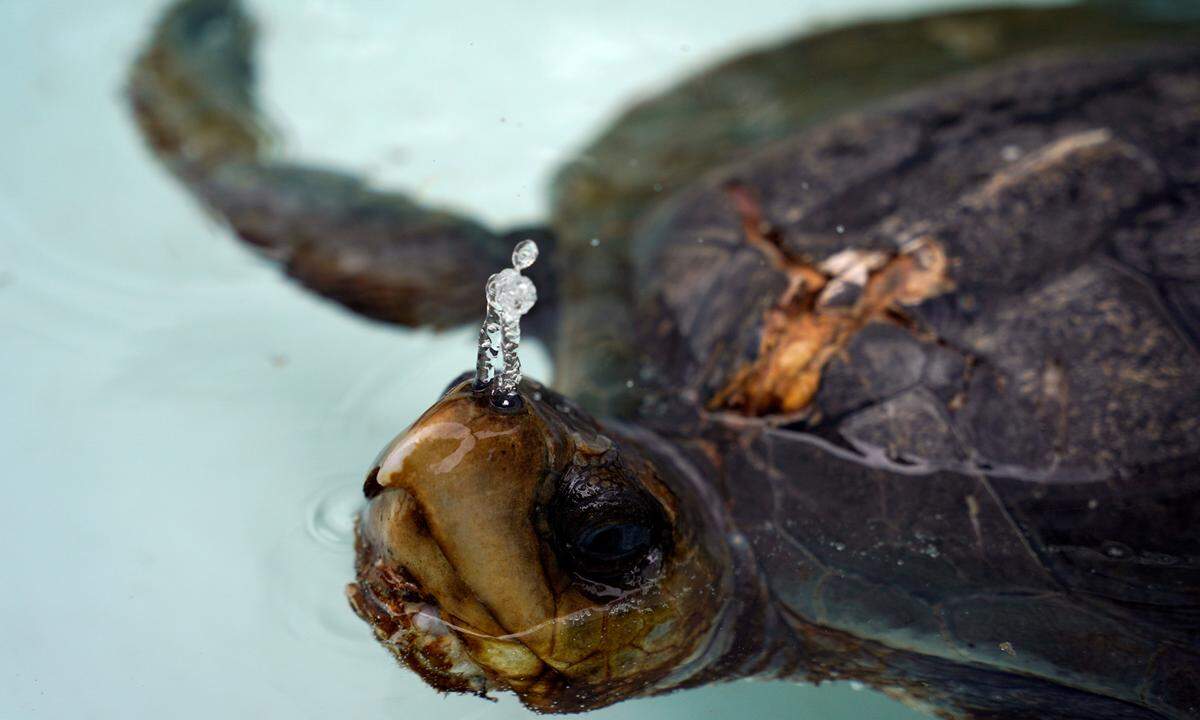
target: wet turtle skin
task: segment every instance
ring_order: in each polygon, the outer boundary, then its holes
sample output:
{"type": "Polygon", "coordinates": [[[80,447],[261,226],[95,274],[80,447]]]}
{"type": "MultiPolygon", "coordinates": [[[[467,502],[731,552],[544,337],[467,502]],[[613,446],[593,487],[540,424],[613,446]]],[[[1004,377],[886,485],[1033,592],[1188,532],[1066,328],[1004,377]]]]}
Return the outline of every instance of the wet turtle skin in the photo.
{"type": "MultiPolygon", "coordinates": [[[[552,263],[540,266],[537,329],[555,351],[555,386],[670,475],[687,478],[708,493],[707,543],[718,543],[734,588],[700,668],[653,693],[735,678],[858,679],[927,711],[953,718],[1200,718],[1200,47],[1188,3],[1096,4],[1070,8],[963,13],[831,31],[738,58],[635,108],[561,175],[556,185],[552,263]]],[[[167,166],[244,239],[279,259],[303,284],[365,315],[401,324],[443,326],[478,320],[478,290],[522,230],[507,234],[328,172],[276,160],[253,105],[248,26],[233,3],[211,0],[177,5],[135,70],[130,90],[144,133],[167,166]]],[[[579,695],[547,709],[585,709],[642,693],[631,686],[612,696],[579,695]]]]}

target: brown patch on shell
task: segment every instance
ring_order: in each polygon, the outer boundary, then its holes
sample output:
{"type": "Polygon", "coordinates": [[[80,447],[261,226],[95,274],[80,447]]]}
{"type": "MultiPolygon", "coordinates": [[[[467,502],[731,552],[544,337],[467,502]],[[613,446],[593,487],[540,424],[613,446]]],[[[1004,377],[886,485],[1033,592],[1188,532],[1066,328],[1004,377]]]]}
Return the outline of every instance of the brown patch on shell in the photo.
{"type": "Polygon", "coordinates": [[[949,290],[948,261],[942,246],[930,236],[917,237],[895,253],[847,249],[816,265],[788,255],[777,234],[764,219],[756,199],[744,186],[733,184],[726,187],[741,217],[746,239],[786,276],[788,283],[775,304],[765,313],[756,361],[740,369],[730,382],[709,401],[708,408],[733,410],[751,416],[797,413],[806,410],[816,395],[825,365],[845,348],[851,338],[869,322],[892,322],[899,306],[914,305],[949,290]]]}

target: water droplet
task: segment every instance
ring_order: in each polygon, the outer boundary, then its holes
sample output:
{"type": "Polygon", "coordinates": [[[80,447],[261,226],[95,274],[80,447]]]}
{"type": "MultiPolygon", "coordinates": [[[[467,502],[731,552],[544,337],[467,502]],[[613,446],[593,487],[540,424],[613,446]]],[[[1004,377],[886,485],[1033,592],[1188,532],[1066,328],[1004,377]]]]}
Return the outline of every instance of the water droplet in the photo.
{"type": "Polygon", "coordinates": [[[842,225],[837,225],[836,228],[836,232],[839,234],[844,234],[846,228],[842,225]]]}
{"type": "Polygon", "coordinates": [[[1015,145],[1006,145],[1001,151],[1001,158],[1007,162],[1012,162],[1020,158],[1022,154],[1021,149],[1015,145]]]}
{"type": "Polygon", "coordinates": [[[517,244],[512,254],[512,261],[513,267],[519,271],[528,268],[535,262],[538,257],[539,251],[537,244],[532,240],[526,239],[517,244]]]}
{"type": "Polygon", "coordinates": [[[1124,559],[1132,556],[1132,550],[1126,544],[1110,541],[1103,544],[1103,550],[1104,554],[1111,558],[1118,559],[1124,559]]]}
{"type": "Polygon", "coordinates": [[[600,242],[599,238],[590,238],[592,239],[588,242],[591,246],[592,247],[598,247],[600,243],[600,242]]]}
{"type": "Polygon", "coordinates": [[[1098,500],[1093,498],[1088,500],[1087,507],[1090,509],[1096,509],[1099,505],[1098,500]]]}
{"type": "Polygon", "coordinates": [[[492,275],[487,284],[486,290],[488,303],[503,315],[510,317],[518,317],[528,312],[537,300],[536,288],[530,279],[520,274],[517,270],[507,268],[497,273],[492,275]]]}
{"type": "Polygon", "coordinates": [[[625,386],[630,389],[634,387],[634,382],[631,378],[625,381],[625,386]]]}

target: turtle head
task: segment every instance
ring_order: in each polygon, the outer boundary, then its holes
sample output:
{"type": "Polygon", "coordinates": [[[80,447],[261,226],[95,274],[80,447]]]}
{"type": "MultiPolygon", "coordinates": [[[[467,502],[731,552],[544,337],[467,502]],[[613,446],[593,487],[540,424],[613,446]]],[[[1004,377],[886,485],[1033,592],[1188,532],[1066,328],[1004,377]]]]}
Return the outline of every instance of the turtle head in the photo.
{"type": "Polygon", "coordinates": [[[363,486],[369,502],[358,525],[358,582],[348,588],[355,611],[374,627],[378,639],[437,690],[481,693],[511,689],[532,709],[548,712],[580,711],[659,690],[697,654],[714,625],[725,588],[717,563],[698,541],[693,509],[639,446],[608,431],[567,400],[532,381],[522,382],[516,407],[498,407],[466,378],[453,385],[418,421],[382,451],[363,486]]]}

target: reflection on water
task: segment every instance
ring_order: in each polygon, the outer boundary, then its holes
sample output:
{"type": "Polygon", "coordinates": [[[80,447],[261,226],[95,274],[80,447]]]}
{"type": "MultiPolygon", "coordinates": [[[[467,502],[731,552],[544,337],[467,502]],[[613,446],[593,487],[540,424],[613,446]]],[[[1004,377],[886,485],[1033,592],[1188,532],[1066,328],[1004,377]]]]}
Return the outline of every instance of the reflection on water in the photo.
{"type": "MultiPolygon", "coordinates": [[[[365,468],[380,447],[417,416],[456,373],[472,365],[474,332],[409,333],[368,324],[299,292],[211,225],[144,152],[118,100],[124,67],[161,3],[140,0],[104,3],[28,2],[2,5],[5,163],[0,173],[0,398],[0,452],[6,459],[6,502],[0,504],[7,592],[0,594],[0,717],[220,717],[224,716],[500,718],[526,715],[515,702],[440,697],[393,663],[347,607],[343,587],[352,577],[352,528],[365,468]]],[[[753,38],[773,36],[812,17],[849,13],[868,6],[894,10],[907,2],[774,3],[748,0],[722,10],[601,3],[542,6],[517,14],[489,3],[388,10],[364,2],[252,2],[265,27],[265,95],[287,140],[305,157],[331,160],[501,222],[538,216],[548,171],[626,99],[753,38]]],[[[873,693],[741,683],[613,707],[595,717],[901,718],[913,714],[873,693]]],[[[546,378],[547,360],[532,347],[522,351],[528,375],[546,378]]]]}
{"type": "Polygon", "coordinates": [[[354,525],[358,514],[365,504],[357,476],[349,478],[330,478],[318,494],[309,500],[308,521],[307,528],[313,539],[335,551],[352,550],[354,538],[354,525]]]}

